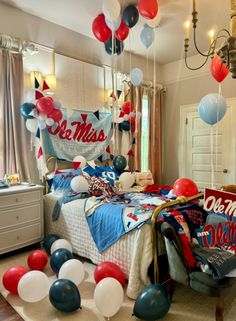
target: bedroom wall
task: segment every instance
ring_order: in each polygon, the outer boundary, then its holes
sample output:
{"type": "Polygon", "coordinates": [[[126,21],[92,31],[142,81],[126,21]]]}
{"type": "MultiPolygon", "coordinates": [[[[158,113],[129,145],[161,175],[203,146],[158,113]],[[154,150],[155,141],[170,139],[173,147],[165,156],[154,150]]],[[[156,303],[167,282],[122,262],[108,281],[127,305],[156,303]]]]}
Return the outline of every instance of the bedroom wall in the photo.
{"type": "MultiPolygon", "coordinates": [[[[180,106],[183,105],[198,103],[205,94],[218,92],[218,84],[212,77],[209,71],[209,64],[204,68],[198,71],[191,71],[186,68],[182,59],[178,61],[162,66],[161,71],[161,76],[162,82],[166,85],[167,89],[164,105],[162,122],[163,126],[163,183],[172,184],[179,176],[178,170],[179,164],[178,160],[179,154],[179,124],[180,106]]],[[[222,91],[225,98],[234,97],[236,96],[235,85],[236,87],[236,80],[233,80],[230,75],[226,79],[222,84],[222,91]]],[[[200,64],[199,56],[195,56],[190,59],[190,65],[196,66],[200,64]]]]}

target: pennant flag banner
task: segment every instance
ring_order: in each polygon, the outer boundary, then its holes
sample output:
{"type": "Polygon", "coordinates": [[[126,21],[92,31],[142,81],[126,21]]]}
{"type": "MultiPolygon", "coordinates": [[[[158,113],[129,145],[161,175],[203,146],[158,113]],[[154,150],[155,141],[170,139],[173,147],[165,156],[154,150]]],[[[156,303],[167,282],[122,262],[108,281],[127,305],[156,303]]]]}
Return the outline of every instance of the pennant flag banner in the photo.
{"type": "Polygon", "coordinates": [[[106,149],[107,154],[108,153],[111,153],[109,145],[106,149]]]}
{"type": "Polygon", "coordinates": [[[44,152],[48,155],[55,156],[55,157],[69,161],[73,161],[74,157],[80,155],[85,157],[87,161],[94,160],[103,154],[105,149],[109,146],[112,133],[111,127],[112,121],[112,113],[107,113],[99,112],[99,120],[95,118],[93,112],[89,112],[87,113],[75,110],[72,114],[68,115],[66,109],[62,109],[63,113],[63,117],[59,124],[55,124],[51,127],[49,127],[42,131],[44,152]]]}
{"type": "Polygon", "coordinates": [[[50,88],[45,80],[44,79],[43,86],[42,90],[44,90],[42,91],[49,89],[50,89],[50,88]]]}
{"type": "Polygon", "coordinates": [[[37,159],[38,157],[38,159],[43,155],[43,151],[41,146],[38,151],[37,159]]]}
{"type": "Polygon", "coordinates": [[[97,112],[94,112],[94,114],[97,118],[99,121],[99,111],[95,111],[97,112]]]}
{"type": "Polygon", "coordinates": [[[35,99],[37,100],[45,96],[39,91],[37,89],[35,92],[35,99]]]}
{"type": "Polygon", "coordinates": [[[117,95],[118,99],[119,99],[122,93],[122,91],[121,90],[117,90],[117,95]]]}
{"type": "Polygon", "coordinates": [[[36,89],[39,88],[40,85],[36,77],[35,76],[35,80],[34,85],[36,89]]]}
{"type": "Polygon", "coordinates": [[[81,162],[73,162],[73,167],[76,171],[80,166],[81,162]]]}
{"type": "Polygon", "coordinates": [[[103,159],[102,155],[98,157],[98,159],[101,163],[103,160],[103,159]]]}
{"type": "Polygon", "coordinates": [[[134,154],[132,150],[128,150],[130,151],[126,154],[129,155],[127,156],[134,157],[134,154]]]}
{"type": "Polygon", "coordinates": [[[39,127],[36,133],[36,138],[40,139],[40,130],[39,127]]]}

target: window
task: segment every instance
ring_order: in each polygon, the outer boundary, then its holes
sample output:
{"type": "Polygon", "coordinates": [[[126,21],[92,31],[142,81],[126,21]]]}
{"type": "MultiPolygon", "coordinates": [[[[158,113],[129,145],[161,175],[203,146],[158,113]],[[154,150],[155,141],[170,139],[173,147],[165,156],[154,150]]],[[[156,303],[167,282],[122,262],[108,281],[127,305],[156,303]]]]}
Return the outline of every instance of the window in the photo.
{"type": "Polygon", "coordinates": [[[143,95],[142,104],[142,115],[141,142],[141,171],[147,171],[149,168],[148,162],[149,146],[149,121],[148,104],[148,100],[147,95],[143,95]]]}

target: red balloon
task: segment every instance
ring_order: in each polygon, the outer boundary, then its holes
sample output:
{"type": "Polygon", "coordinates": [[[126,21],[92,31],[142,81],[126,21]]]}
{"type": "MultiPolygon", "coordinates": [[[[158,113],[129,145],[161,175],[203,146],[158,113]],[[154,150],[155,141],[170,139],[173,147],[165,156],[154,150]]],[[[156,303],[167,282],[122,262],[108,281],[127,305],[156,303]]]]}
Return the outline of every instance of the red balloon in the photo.
{"type": "Polygon", "coordinates": [[[187,196],[185,197],[193,196],[199,193],[198,188],[198,187],[195,182],[190,179],[186,178],[180,178],[176,180],[173,187],[174,192],[176,196],[187,196]]]}
{"type": "Polygon", "coordinates": [[[94,272],[94,278],[96,283],[98,283],[103,279],[107,277],[111,277],[117,279],[123,287],[125,284],[125,274],[117,264],[110,262],[103,262],[99,264],[98,265],[94,272]]]}
{"type": "Polygon", "coordinates": [[[155,18],[158,12],[158,4],[157,0],[140,0],[138,7],[138,8],[140,15],[147,19],[151,19],[155,18]]]}
{"type": "Polygon", "coordinates": [[[129,29],[127,25],[125,23],[123,19],[119,27],[116,31],[115,34],[117,39],[121,41],[123,41],[128,37],[129,33],[129,29]]]}
{"type": "Polygon", "coordinates": [[[29,269],[23,266],[16,266],[9,268],[4,274],[2,280],[4,288],[10,292],[11,293],[17,294],[18,292],[17,290],[18,284],[22,276],[28,272],[29,272],[29,269]]]}
{"type": "Polygon", "coordinates": [[[48,260],[48,256],[45,251],[41,250],[35,250],[28,256],[27,263],[30,269],[33,270],[37,270],[42,271],[45,267],[47,264],[48,260]]]}
{"type": "Polygon", "coordinates": [[[105,17],[104,14],[99,14],[94,20],[92,26],[92,30],[95,37],[100,41],[104,43],[104,42],[108,41],[112,34],[112,32],[110,28],[107,25],[105,21],[105,17]]]}
{"type": "Polygon", "coordinates": [[[123,103],[122,107],[122,111],[123,113],[129,115],[134,109],[134,105],[129,101],[127,101],[123,103]]]}
{"type": "Polygon", "coordinates": [[[229,73],[229,70],[224,63],[223,63],[218,55],[215,55],[212,60],[211,62],[210,69],[212,75],[215,79],[217,81],[220,83],[221,82],[226,78],[229,73]]]}
{"type": "Polygon", "coordinates": [[[43,114],[47,115],[52,112],[52,111],[54,108],[54,104],[53,100],[49,97],[43,97],[39,99],[38,99],[36,103],[36,107],[39,112],[43,114]]]}
{"type": "Polygon", "coordinates": [[[58,122],[62,119],[63,115],[61,110],[56,108],[52,110],[47,116],[48,118],[52,118],[55,122],[58,122]]]}

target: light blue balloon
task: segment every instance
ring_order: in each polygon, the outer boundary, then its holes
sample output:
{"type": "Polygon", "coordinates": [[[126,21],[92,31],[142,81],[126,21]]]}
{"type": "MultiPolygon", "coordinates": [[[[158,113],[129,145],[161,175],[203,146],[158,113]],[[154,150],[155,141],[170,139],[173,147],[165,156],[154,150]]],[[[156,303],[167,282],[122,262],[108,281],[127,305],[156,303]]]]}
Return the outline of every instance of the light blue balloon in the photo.
{"type": "Polygon", "coordinates": [[[149,48],[152,44],[154,40],[155,34],[153,28],[152,28],[146,24],[145,24],[143,29],[142,30],[140,35],[141,41],[146,48],[149,48]]]}
{"type": "Polygon", "coordinates": [[[200,102],[198,109],[199,114],[202,120],[208,124],[213,125],[215,124],[223,118],[226,112],[227,108],[227,104],[225,99],[222,95],[215,93],[211,94],[209,94],[203,97],[200,102]]]}
{"type": "Polygon", "coordinates": [[[132,84],[137,87],[142,83],[143,79],[143,74],[142,70],[139,69],[139,68],[135,68],[131,70],[130,75],[130,79],[132,84]]]}
{"type": "Polygon", "coordinates": [[[120,26],[122,19],[120,15],[115,22],[111,21],[105,17],[105,21],[108,27],[112,30],[116,31],[120,26]]]}

